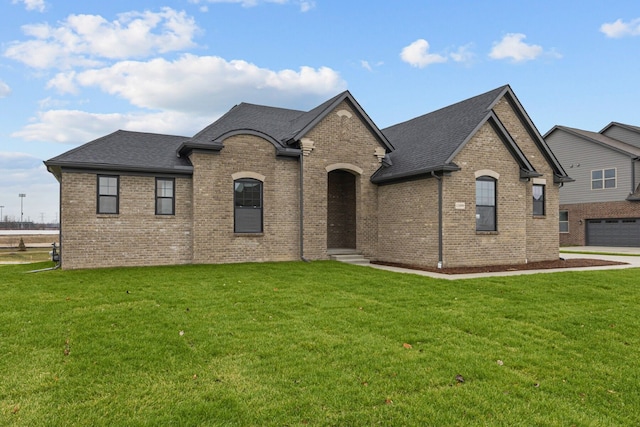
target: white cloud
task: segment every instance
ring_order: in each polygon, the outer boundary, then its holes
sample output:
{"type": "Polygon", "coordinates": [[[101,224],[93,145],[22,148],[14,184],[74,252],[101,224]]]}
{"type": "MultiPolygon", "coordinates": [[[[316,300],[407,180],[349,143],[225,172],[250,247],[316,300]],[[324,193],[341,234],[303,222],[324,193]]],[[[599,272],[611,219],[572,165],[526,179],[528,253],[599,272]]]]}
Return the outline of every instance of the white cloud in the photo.
{"type": "Polygon", "coordinates": [[[3,98],[8,97],[11,93],[11,89],[8,84],[7,85],[4,81],[0,80],[0,99],[3,98]]]}
{"type": "Polygon", "coordinates": [[[447,61],[447,57],[442,55],[429,53],[429,43],[423,39],[418,39],[409,45],[403,48],[400,55],[403,61],[415,67],[422,68],[435,63],[442,63],[447,61]]]}
{"type": "Polygon", "coordinates": [[[254,7],[260,4],[271,3],[284,5],[285,4],[292,4],[300,6],[300,12],[307,12],[315,7],[315,0],[189,0],[189,2],[194,4],[209,3],[232,3],[239,4],[244,7],[254,7]]]}
{"type": "Polygon", "coordinates": [[[57,217],[58,213],[59,187],[56,180],[46,169],[41,159],[25,153],[11,152],[0,152],[0,175],[3,179],[3,198],[0,202],[3,206],[2,213],[3,218],[7,217],[11,220],[19,220],[21,200],[17,195],[23,193],[27,196],[22,200],[23,204],[24,220],[28,220],[40,222],[41,218],[48,222],[53,222],[57,217]]]}
{"type": "Polygon", "coordinates": [[[373,71],[374,68],[384,65],[384,63],[383,61],[379,61],[374,64],[373,64],[368,61],[364,60],[360,60],[360,63],[361,67],[368,71],[373,71]]]}
{"type": "Polygon", "coordinates": [[[190,136],[216,118],[211,116],[205,117],[177,112],[99,114],[76,110],[49,110],[38,114],[33,123],[26,126],[21,130],[11,134],[11,136],[29,141],[43,141],[67,144],[81,144],[121,129],[127,130],[190,136]]]}
{"type": "Polygon", "coordinates": [[[519,33],[510,33],[505,35],[501,41],[494,43],[493,47],[489,55],[492,59],[510,59],[515,62],[521,62],[535,59],[543,53],[543,48],[538,45],[532,45],[524,43],[523,41],[526,37],[526,35],[519,33]]]}
{"type": "Polygon", "coordinates": [[[101,65],[103,60],[108,59],[113,60],[146,57],[159,53],[184,50],[195,45],[193,39],[199,30],[192,17],[187,16],[185,12],[179,12],[165,6],[160,12],[131,12],[119,14],[117,20],[110,22],[99,15],[70,15],[55,28],[45,23],[22,26],[24,34],[34,39],[26,41],[13,41],[3,54],[7,57],[22,62],[34,68],[52,68],[67,69],[75,66],[93,67],[101,65]]]}
{"type": "Polygon", "coordinates": [[[30,11],[34,10],[40,12],[44,12],[46,8],[46,4],[44,0],[13,0],[12,2],[13,4],[24,3],[26,9],[30,11]]]}
{"type": "Polygon", "coordinates": [[[473,47],[472,43],[464,46],[459,47],[455,52],[449,54],[452,60],[459,63],[471,63],[475,57],[475,54],[469,50],[473,47]]]}
{"type": "Polygon", "coordinates": [[[621,38],[627,36],[636,36],[640,35],[640,18],[636,18],[628,22],[625,22],[619,19],[612,23],[605,23],[600,26],[600,31],[610,38],[621,38]]]}
{"type": "Polygon", "coordinates": [[[317,69],[304,66],[297,71],[287,69],[276,71],[263,68],[242,60],[227,61],[221,57],[186,54],[174,61],[158,58],[146,62],[138,61],[122,61],[108,67],[80,72],[61,73],[49,82],[48,86],[63,92],[73,92],[79,87],[99,87],[102,91],[125,99],[135,106],[144,108],[209,114],[213,111],[222,111],[240,101],[296,106],[331,96],[346,88],[346,84],[337,72],[325,66],[317,69]]]}

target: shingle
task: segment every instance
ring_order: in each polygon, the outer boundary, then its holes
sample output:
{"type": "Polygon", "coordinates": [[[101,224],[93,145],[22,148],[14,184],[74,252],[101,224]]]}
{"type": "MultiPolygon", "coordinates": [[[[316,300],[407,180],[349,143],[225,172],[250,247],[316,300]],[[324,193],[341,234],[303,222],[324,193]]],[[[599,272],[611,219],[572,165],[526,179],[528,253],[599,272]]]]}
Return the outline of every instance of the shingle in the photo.
{"type": "Polygon", "coordinates": [[[306,113],[302,111],[263,106],[245,103],[241,103],[233,108],[219,119],[196,134],[190,141],[197,143],[206,143],[215,141],[218,138],[231,131],[240,130],[252,130],[267,134],[277,141],[281,141],[289,136],[292,131],[292,122],[306,113]]]}
{"type": "Polygon", "coordinates": [[[44,162],[48,165],[59,166],[85,166],[112,168],[143,169],[161,171],[169,171],[173,170],[180,171],[191,166],[188,159],[176,157],[176,149],[188,138],[183,136],[176,136],[118,130],[113,133],[97,139],[44,162]]]}
{"type": "Polygon", "coordinates": [[[392,165],[376,173],[377,178],[391,179],[395,176],[405,176],[412,173],[436,168],[445,165],[453,153],[463,144],[490,113],[492,105],[507,86],[503,86],[491,91],[387,128],[382,130],[396,150],[390,156],[392,165]]]}

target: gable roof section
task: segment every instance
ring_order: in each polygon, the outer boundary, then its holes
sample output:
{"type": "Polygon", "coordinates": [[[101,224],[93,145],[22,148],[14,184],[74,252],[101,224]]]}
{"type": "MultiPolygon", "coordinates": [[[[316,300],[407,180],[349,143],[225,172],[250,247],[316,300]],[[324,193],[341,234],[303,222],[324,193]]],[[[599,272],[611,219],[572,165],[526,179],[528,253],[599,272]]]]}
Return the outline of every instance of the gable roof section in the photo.
{"type": "Polygon", "coordinates": [[[144,172],[175,174],[192,174],[193,169],[188,159],[178,158],[175,154],[176,150],[188,137],[118,130],[115,132],[87,143],[44,162],[48,169],[52,173],[59,179],[61,169],[117,171],[144,172]]]}
{"type": "Polygon", "coordinates": [[[554,181],[561,179],[569,179],[533,125],[508,85],[506,85],[485,93],[402,123],[387,128],[382,131],[397,149],[390,155],[392,165],[378,170],[371,179],[376,183],[383,183],[423,176],[431,173],[460,170],[453,162],[453,158],[485,123],[489,122],[501,138],[521,168],[521,177],[540,176],[533,167],[504,127],[492,109],[503,96],[507,96],[510,102],[514,105],[521,120],[536,143],[554,169],[554,181]]]}
{"type": "Polygon", "coordinates": [[[359,115],[365,124],[387,151],[394,149],[384,135],[372,121],[349,92],[345,91],[328,100],[308,112],[243,103],[236,106],[215,122],[205,128],[188,141],[184,142],[178,149],[179,156],[183,156],[193,149],[208,149],[217,151],[222,149],[224,140],[231,136],[241,134],[250,134],[259,136],[271,142],[275,147],[278,155],[299,155],[300,151],[295,147],[303,137],[339,105],[343,101],[348,102],[359,115]]]}
{"type": "Polygon", "coordinates": [[[599,133],[603,134],[612,127],[618,127],[640,134],[640,127],[635,126],[621,123],[617,122],[611,122],[600,131],[599,133]]]}
{"type": "Polygon", "coordinates": [[[604,135],[603,134],[569,127],[556,125],[549,131],[545,134],[544,138],[546,138],[556,131],[562,131],[568,133],[581,139],[581,140],[591,142],[628,156],[632,158],[636,158],[640,157],[640,148],[634,146],[615,139],[604,135]]]}

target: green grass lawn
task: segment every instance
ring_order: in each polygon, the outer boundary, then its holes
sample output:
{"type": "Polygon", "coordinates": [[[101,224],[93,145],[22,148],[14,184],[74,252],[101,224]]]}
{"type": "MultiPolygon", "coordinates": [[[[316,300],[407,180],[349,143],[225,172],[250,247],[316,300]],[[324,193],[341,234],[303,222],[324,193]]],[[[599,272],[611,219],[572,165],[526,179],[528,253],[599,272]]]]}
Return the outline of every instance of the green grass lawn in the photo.
{"type": "Polygon", "coordinates": [[[157,426],[161,425],[296,426],[426,425],[579,426],[628,426],[640,423],[640,272],[635,269],[529,275],[455,281],[439,280],[331,262],[282,263],[63,271],[23,274],[52,263],[0,267],[0,425],[33,426],[157,426]]]}
{"type": "Polygon", "coordinates": [[[42,262],[50,260],[52,258],[49,254],[52,248],[29,248],[25,251],[18,251],[16,247],[11,249],[0,249],[0,264],[5,263],[25,263],[42,262]]]}

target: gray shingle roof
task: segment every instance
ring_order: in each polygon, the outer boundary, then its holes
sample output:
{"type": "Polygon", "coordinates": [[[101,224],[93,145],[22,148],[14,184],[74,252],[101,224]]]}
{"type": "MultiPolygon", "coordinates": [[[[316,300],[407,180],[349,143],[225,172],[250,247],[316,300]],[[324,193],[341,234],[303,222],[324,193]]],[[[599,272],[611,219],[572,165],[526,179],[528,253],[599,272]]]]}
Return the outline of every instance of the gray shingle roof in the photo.
{"type": "MultiPolygon", "coordinates": [[[[278,155],[300,155],[296,145],[313,127],[342,102],[348,102],[360,116],[388,153],[388,157],[381,168],[372,176],[372,181],[380,183],[425,174],[431,171],[459,170],[458,166],[452,163],[453,157],[486,121],[490,120],[507,145],[527,177],[536,172],[503,127],[492,110],[493,105],[506,93],[516,99],[507,85],[380,131],[348,91],[343,92],[307,112],[303,111],[243,103],[235,106],[219,119],[196,134],[192,138],[139,132],[118,131],[88,143],[45,162],[50,171],[59,176],[60,168],[136,171],[191,174],[193,170],[186,154],[193,149],[221,150],[226,137],[240,133],[257,134],[269,140],[276,148],[278,155]]],[[[555,168],[557,176],[567,176],[539,136],[542,150],[555,168]]],[[[529,127],[533,127],[529,119],[525,117],[529,127]]],[[[537,132],[534,128],[532,136],[536,137],[537,132]]]]}
{"type": "Polygon", "coordinates": [[[118,130],[113,133],[97,139],[64,153],[45,162],[49,169],[64,167],[107,170],[151,171],[158,173],[172,173],[183,174],[192,172],[192,166],[187,159],[177,157],[176,150],[188,137],[118,130]]]}
{"type": "Polygon", "coordinates": [[[205,128],[188,141],[185,146],[196,146],[200,148],[215,142],[221,142],[227,135],[241,131],[258,133],[269,138],[276,148],[285,148],[295,144],[336,106],[344,100],[348,101],[360,115],[383,145],[391,151],[391,146],[383,134],[371,120],[348,91],[344,91],[309,111],[302,111],[242,103],[236,106],[215,122],[205,128]]]}
{"type": "Polygon", "coordinates": [[[491,112],[491,108],[498,97],[505,92],[508,86],[503,86],[496,89],[402,123],[383,129],[384,133],[396,149],[389,157],[393,164],[389,167],[379,170],[375,179],[381,181],[398,177],[424,173],[431,170],[437,170],[445,166],[456,167],[450,163],[453,155],[475,132],[480,125],[487,119],[491,112]]]}
{"type": "Polygon", "coordinates": [[[292,110],[280,108],[257,105],[245,103],[241,103],[233,108],[219,119],[196,134],[189,142],[194,143],[209,143],[217,140],[226,134],[233,131],[242,130],[260,132],[272,137],[277,142],[284,146],[283,141],[290,137],[292,132],[292,122],[305,115],[305,111],[292,110]]]}

